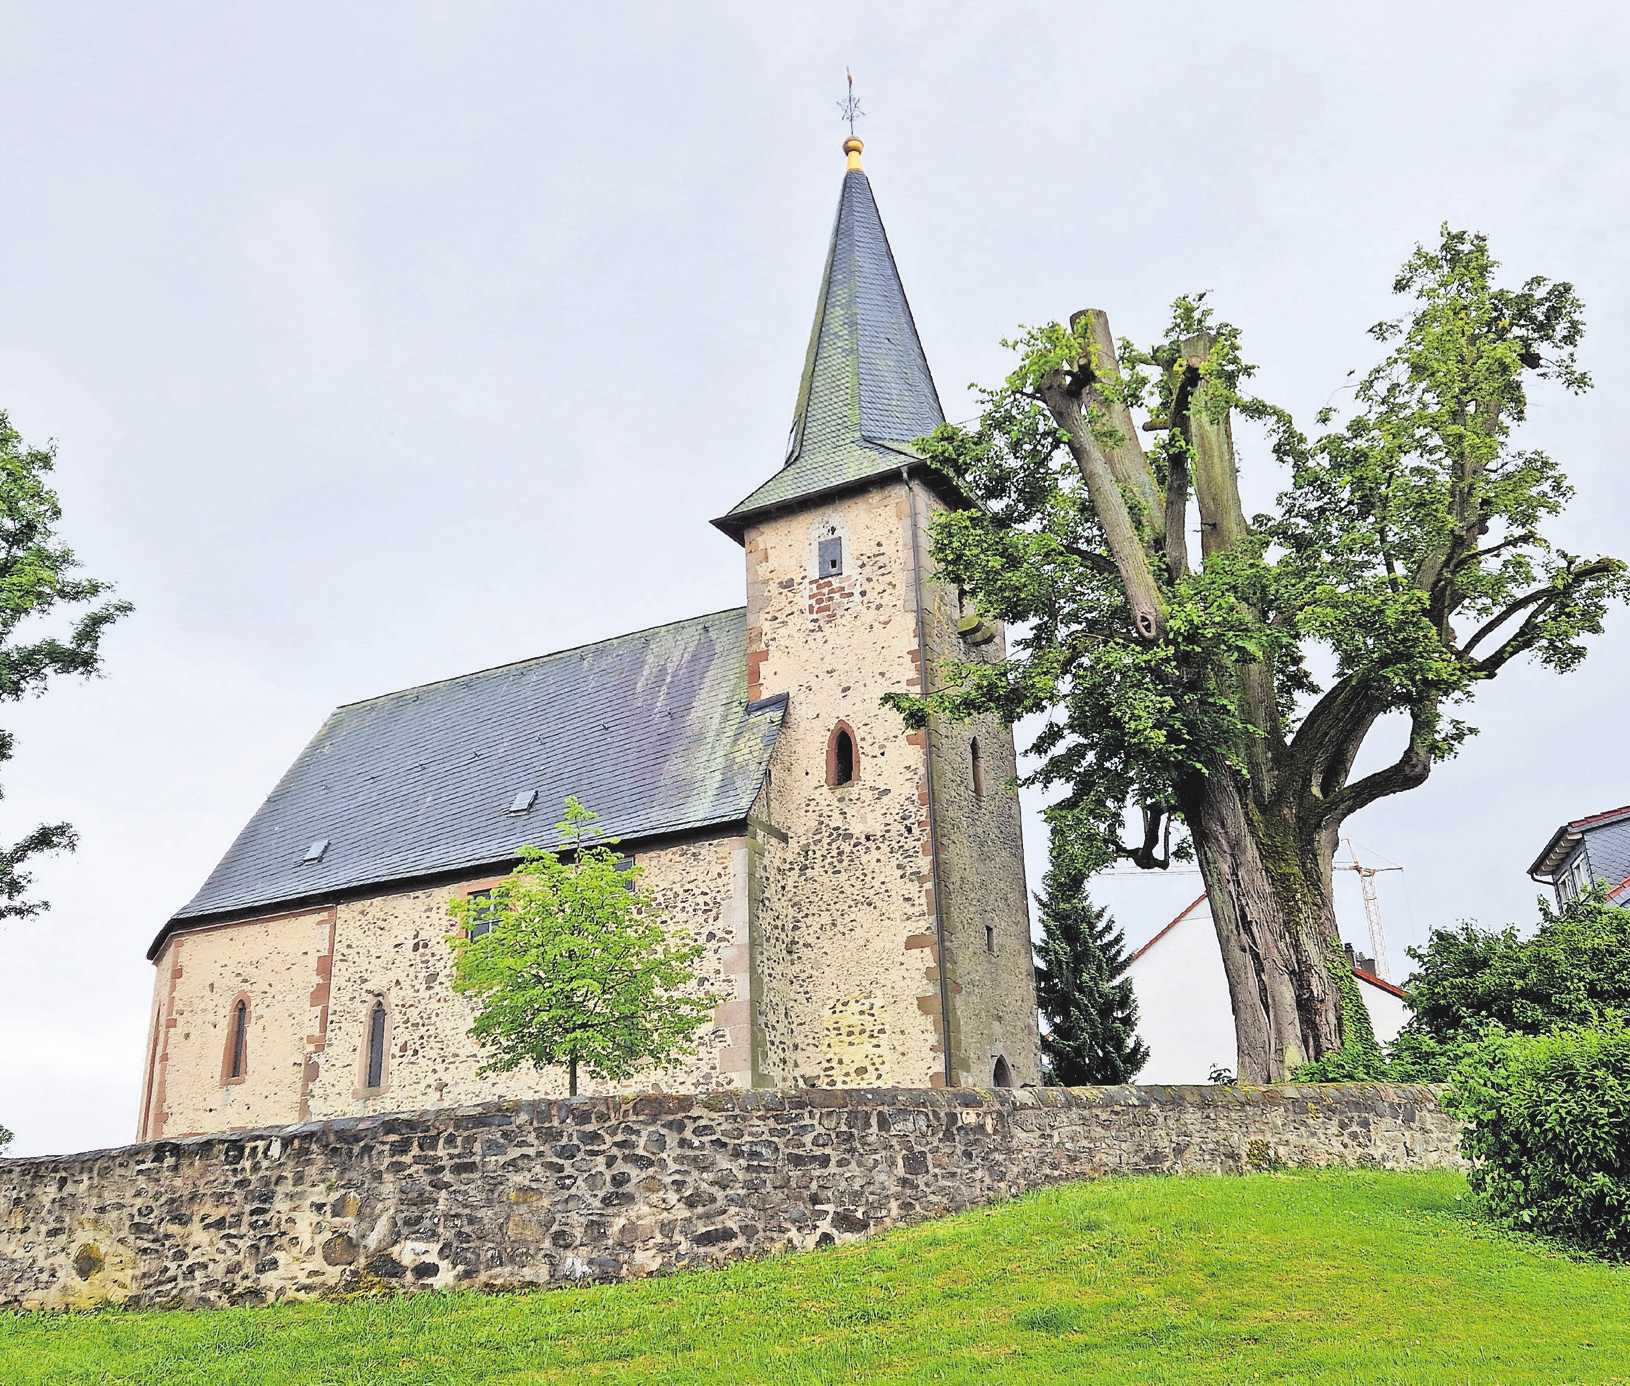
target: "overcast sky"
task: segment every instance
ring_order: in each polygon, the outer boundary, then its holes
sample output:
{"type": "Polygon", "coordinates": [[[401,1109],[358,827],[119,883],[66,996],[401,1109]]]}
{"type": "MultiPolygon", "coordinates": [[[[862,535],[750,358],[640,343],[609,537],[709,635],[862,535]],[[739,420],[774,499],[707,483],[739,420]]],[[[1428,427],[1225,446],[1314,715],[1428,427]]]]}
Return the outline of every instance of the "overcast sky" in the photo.
{"type": "MultiPolygon", "coordinates": [[[[0,930],[0,1115],[20,1154],[118,1144],[133,1137],[152,971],[143,953],[335,704],[742,602],[742,551],[708,524],[779,465],[843,166],[837,102],[849,64],[865,113],[866,163],[949,415],[973,412],[966,386],[1004,373],[1003,334],[1093,304],[1124,334],[1152,341],[1174,294],[1203,288],[1244,333],[1262,391],[1307,419],[1375,355],[1363,328],[1395,310],[1387,289],[1397,263],[1444,220],[1487,232],[1511,275],[1574,280],[1588,305],[1590,396],[1540,395],[1526,438],[1561,458],[1580,493],[1558,536],[1577,551],[1628,551],[1621,390],[1629,364],[1624,12],[1619,6],[1386,3],[1364,5],[644,4],[18,4],[0,2],[0,402],[30,441],[57,440],[66,534],[92,574],[114,579],[139,610],[107,642],[106,677],[0,713],[21,738],[0,811],[0,840],[59,817],[81,828],[81,851],[39,870],[50,913],[0,930]]],[[[1622,691],[1630,675],[1630,613],[1619,612],[1582,671],[1565,679],[1514,668],[1479,700],[1480,735],[1421,791],[1375,806],[1350,824],[1362,852],[1405,870],[1379,879],[1395,962],[1436,923],[1534,919],[1527,865],[1560,821],[1628,802],[1622,691]]],[[[1140,942],[1200,891],[1194,877],[1105,882],[1100,892],[1140,942]]],[[[1275,490],[1259,447],[1243,459],[1259,499],[1275,490]]],[[[1362,940],[1362,916],[1348,892],[1343,931],[1362,940]]]]}

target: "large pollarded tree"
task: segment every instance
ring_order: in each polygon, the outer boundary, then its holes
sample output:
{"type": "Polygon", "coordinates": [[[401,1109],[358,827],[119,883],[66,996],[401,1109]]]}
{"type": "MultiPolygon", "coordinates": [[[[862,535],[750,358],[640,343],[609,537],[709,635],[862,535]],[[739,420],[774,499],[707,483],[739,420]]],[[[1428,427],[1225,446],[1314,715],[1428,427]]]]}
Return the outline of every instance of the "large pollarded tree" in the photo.
{"type": "Polygon", "coordinates": [[[1164,340],[1146,350],[1113,340],[1105,313],[1090,309],[1013,341],[1019,364],[1001,387],[986,391],[976,426],[943,426],[918,446],[981,504],[940,518],[932,545],[939,573],[1020,632],[1005,663],[951,663],[929,699],[892,698],[911,722],[996,711],[1010,722],[1043,711],[1033,783],[1063,787],[1056,809],[1107,863],[1120,858],[1153,869],[1192,849],[1205,881],[1231,989],[1242,1081],[1273,1081],[1368,1035],[1368,1024],[1342,1022],[1350,976],[1341,963],[1332,896],[1332,859],[1344,820],[1379,799],[1417,787],[1472,729],[1454,714],[1484,682],[1521,655],[1567,672],[1625,584],[1621,562],[1563,553],[1543,533],[1572,492],[1552,459],[1515,442],[1534,377],[1577,392],[1590,383],[1575,362],[1582,310],[1570,285],[1537,278],[1501,289],[1484,237],[1445,229],[1438,246],[1415,251],[1394,283],[1409,311],[1371,330],[1391,350],[1357,385],[1344,419],[1325,409],[1310,437],[1283,411],[1250,394],[1237,331],[1194,300],[1179,300],[1164,340]],[[1232,418],[1257,420],[1289,482],[1273,514],[1248,515],[1241,499],[1232,418]],[[1407,714],[1408,731],[1389,764],[1354,777],[1359,752],[1387,713],[1407,714]]]}

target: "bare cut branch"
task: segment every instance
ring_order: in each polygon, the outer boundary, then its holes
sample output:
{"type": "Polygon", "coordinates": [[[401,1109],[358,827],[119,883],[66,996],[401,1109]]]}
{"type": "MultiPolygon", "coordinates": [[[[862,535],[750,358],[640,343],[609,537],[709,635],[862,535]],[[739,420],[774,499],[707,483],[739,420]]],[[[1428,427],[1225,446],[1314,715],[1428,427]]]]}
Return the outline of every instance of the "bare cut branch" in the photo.
{"type": "MultiPolygon", "coordinates": [[[[1229,415],[1214,418],[1206,406],[1216,386],[1203,380],[1198,383],[1181,423],[1193,457],[1193,480],[1202,526],[1202,559],[1233,548],[1250,533],[1238,489],[1237,470],[1229,415]]],[[[1203,332],[1183,341],[1183,353],[1193,362],[1204,361],[1215,347],[1215,336],[1203,332]]]]}
{"type": "Polygon", "coordinates": [[[1170,824],[1169,812],[1158,803],[1143,803],[1141,809],[1144,831],[1143,840],[1135,849],[1116,843],[1118,852],[1141,869],[1166,869],[1170,862],[1169,828],[1170,824]],[[1161,843],[1164,834],[1165,851],[1157,855],[1156,849],[1161,843]]]}
{"type": "Polygon", "coordinates": [[[1146,641],[1157,641],[1165,630],[1165,613],[1153,572],[1123,495],[1093,435],[1082,406],[1081,396],[1060,371],[1053,371],[1039,381],[1039,391],[1054,420],[1064,434],[1105,535],[1132,612],[1137,633],[1146,641]]]}
{"type": "Polygon", "coordinates": [[[1128,406],[1120,399],[1118,390],[1107,393],[1100,387],[1104,382],[1119,386],[1121,375],[1113,336],[1105,311],[1085,308],[1071,315],[1071,330],[1079,332],[1085,319],[1089,350],[1090,379],[1085,396],[1088,405],[1098,409],[1107,423],[1120,435],[1121,441],[1104,455],[1115,482],[1129,489],[1144,509],[1152,538],[1157,542],[1164,536],[1165,510],[1155,476],[1144,452],[1128,406]]]}

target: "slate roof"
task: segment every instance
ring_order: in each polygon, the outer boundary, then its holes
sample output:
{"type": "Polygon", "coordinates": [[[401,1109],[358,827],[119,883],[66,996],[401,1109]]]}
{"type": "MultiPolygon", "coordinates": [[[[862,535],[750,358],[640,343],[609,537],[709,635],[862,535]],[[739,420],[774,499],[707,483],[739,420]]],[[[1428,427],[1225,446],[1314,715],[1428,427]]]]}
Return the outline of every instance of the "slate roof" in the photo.
{"type": "Polygon", "coordinates": [[[942,410],[867,176],[856,168],[845,175],[783,469],[714,523],[738,538],[747,516],[893,471],[916,457],[910,443],[945,421],[942,410]]]}
{"type": "Polygon", "coordinates": [[[746,702],[745,610],[735,608],[343,706],[334,712],[249,822],[197,894],[164,928],[148,956],[155,956],[169,933],[191,921],[334,897],[362,887],[513,861],[521,844],[551,847],[564,799],[570,793],[597,812],[605,835],[630,840],[742,821],[759,789],[784,716],[785,698],[746,702]],[[517,795],[537,790],[537,800],[527,814],[508,813],[517,795]],[[302,861],[313,842],[329,840],[321,861],[302,861]]]}
{"type": "Polygon", "coordinates": [[[1588,836],[1593,838],[1591,849],[1592,865],[1604,879],[1616,880],[1630,869],[1630,830],[1611,834],[1616,848],[1600,849],[1594,839],[1603,830],[1630,822],[1630,806],[1625,806],[1568,822],[1558,828],[1543,851],[1530,867],[1528,873],[1532,879],[1551,879],[1569,858],[1580,841],[1588,836]],[[1599,854],[1604,856],[1604,865],[1598,868],[1596,858],[1599,854]],[[1617,841],[1622,837],[1626,845],[1617,849],[1617,841]]]}

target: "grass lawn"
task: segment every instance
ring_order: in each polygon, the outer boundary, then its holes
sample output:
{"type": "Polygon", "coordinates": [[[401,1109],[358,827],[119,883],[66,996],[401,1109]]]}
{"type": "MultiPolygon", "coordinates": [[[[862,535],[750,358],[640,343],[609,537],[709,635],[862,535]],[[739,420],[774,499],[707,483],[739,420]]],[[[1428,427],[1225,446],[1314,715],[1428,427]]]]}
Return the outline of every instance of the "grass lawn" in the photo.
{"type": "Polygon", "coordinates": [[[215,1312],[0,1316],[0,1381],[6,1386],[228,1386],[373,1386],[377,1383],[780,1383],[892,1382],[1091,1383],[1386,1382],[1433,1386],[1630,1381],[1630,1268],[1582,1261],[1481,1226],[1458,1174],[1334,1171],[1214,1178],[1113,1180],[1076,1184],[845,1247],[627,1285],[499,1296],[441,1294],[349,1305],[313,1304],[215,1312]]]}

